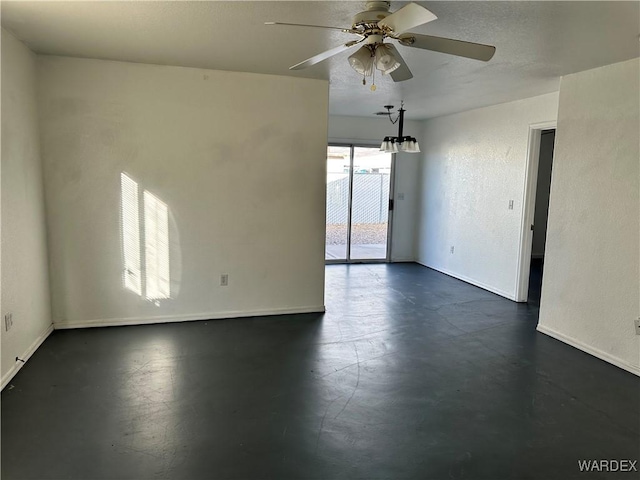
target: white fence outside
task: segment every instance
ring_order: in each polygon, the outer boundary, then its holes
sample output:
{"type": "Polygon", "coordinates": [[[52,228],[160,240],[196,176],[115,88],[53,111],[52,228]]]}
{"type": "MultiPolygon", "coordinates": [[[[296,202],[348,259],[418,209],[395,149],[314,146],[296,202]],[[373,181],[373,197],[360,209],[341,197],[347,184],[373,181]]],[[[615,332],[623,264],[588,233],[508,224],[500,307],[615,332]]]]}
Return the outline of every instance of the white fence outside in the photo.
{"type": "MultiPolygon", "coordinates": [[[[353,201],[352,224],[377,224],[386,223],[388,219],[389,188],[390,182],[388,173],[355,173],[353,177],[353,201]]],[[[349,176],[345,175],[344,177],[328,181],[327,186],[327,201],[326,224],[343,224],[347,222],[348,214],[349,176]]]]}

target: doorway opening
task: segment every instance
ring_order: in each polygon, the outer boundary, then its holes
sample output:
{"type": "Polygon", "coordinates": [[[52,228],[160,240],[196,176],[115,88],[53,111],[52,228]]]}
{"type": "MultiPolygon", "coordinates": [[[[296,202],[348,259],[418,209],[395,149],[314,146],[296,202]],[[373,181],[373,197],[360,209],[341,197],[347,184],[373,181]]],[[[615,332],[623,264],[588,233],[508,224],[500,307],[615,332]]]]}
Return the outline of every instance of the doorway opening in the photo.
{"type": "Polygon", "coordinates": [[[325,259],[327,263],[348,263],[385,262],[389,260],[392,211],[393,154],[381,152],[378,147],[351,145],[329,145],[327,150],[326,219],[325,259]]]}
{"type": "Polygon", "coordinates": [[[540,124],[531,126],[529,140],[529,154],[525,192],[524,215],[519,272],[519,283],[516,301],[539,305],[541,300],[548,213],[553,161],[555,137],[555,124],[540,124]]]}

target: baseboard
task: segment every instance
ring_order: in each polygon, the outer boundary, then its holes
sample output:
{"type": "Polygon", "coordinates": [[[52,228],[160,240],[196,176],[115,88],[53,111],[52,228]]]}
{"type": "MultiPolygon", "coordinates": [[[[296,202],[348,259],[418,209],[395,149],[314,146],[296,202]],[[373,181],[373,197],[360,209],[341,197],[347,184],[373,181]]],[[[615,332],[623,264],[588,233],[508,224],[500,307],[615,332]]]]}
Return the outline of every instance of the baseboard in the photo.
{"type": "Polygon", "coordinates": [[[588,345],[578,340],[563,334],[543,325],[537,325],[537,331],[547,335],[591,355],[616,366],[640,377],[640,367],[629,363],[591,346],[588,345]]]}
{"type": "Polygon", "coordinates": [[[18,361],[16,361],[14,366],[1,378],[0,391],[10,382],[17,373],[25,364],[33,354],[53,331],[54,329],[53,323],[47,327],[47,328],[28,348],[22,355],[21,358],[25,363],[18,361]]]}
{"type": "Polygon", "coordinates": [[[325,305],[318,306],[291,308],[285,308],[264,310],[209,312],[185,315],[168,315],[148,317],[139,317],[99,319],[75,322],[55,322],[53,327],[56,329],[67,329],[134,325],[138,325],[194,321],[262,316],[293,314],[318,313],[325,313],[325,305]]]}
{"type": "Polygon", "coordinates": [[[475,280],[460,274],[445,269],[432,266],[417,260],[416,262],[426,267],[439,272],[460,280],[488,291],[513,301],[517,301],[514,293],[509,293],[501,290],[494,287],[475,280]]]}
{"type": "Polygon", "coordinates": [[[391,258],[391,263],[415,263],[415,259],[411,257],[399,257],[395,258],[391,258]]]}

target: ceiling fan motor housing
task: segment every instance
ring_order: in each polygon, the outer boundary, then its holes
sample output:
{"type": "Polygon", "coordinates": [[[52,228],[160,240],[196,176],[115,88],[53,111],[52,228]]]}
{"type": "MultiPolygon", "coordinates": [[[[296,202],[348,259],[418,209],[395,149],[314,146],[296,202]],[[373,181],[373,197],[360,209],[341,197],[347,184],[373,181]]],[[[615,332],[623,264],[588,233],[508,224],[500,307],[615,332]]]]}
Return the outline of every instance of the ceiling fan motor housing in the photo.
{"type": "Polygon", "coordinates": [[[374,26],[382,19],[390,15],[389,9],[390,7],[390,2],[386,1],[368,1],[366,4],[366,10],[355,15],[352,24],[352,28],[355,28],[359,26],[374,26]]]}
{"type": "Polygon", "coordinates": [[[375,46],[379,44],[383,43],[384,37],[383,35],[375,34],[368,34],[366,37],[365,43],[371,45],[375,46]]]}

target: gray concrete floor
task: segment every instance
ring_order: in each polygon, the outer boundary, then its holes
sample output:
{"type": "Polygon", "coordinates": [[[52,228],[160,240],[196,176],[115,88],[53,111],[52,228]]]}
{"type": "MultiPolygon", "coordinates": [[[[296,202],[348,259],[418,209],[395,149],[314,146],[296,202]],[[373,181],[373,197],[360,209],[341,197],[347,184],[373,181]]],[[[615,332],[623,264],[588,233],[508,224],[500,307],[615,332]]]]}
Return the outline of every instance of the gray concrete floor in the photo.
{"type": "Polygon", "coordinates": [[[327,266],[326,313],[54,332],[2,393],[2,478],[11,479],[435,479],[565,479],[638,478],[638,473],[579,473],[579,459],[637,459],[640,455],[640,378],[536,332],[537,305],[517,304],[415,264],[327,266]]]}

